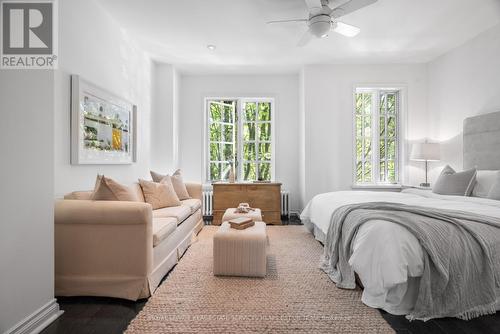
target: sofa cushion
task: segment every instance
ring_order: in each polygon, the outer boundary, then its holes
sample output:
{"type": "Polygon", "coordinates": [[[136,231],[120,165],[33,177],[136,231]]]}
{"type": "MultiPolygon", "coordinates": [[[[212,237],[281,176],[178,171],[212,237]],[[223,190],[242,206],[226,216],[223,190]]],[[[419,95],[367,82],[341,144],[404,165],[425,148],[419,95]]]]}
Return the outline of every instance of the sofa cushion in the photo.
{"type": "Polygon", "coordinates": [[[152,227],[153,231],[153,247],[155,247],[174,232],[177,227],[177,219],[173,217],[169,217],[165,218],[154,218],[152,227]]]}
{"type": "Polygon", "coordinates": [[[170,178],[165,178],[159,183],[153,182],[140,179],[139,182],[143,192],[144,196],[146,202],[152,205],[153,209],[158,209],[160,208],[177,206],[181,204],[169,179],[170,178]]]}
{"type": "Polygon", "coordinates": [[[117,201],[141,201],[137,196],[136,192],[129,187],[121,184],[112,179],[107,177],[103,175],[98,175],[96,181],[95,187],[91,199],[94,200],[117,201]]]}
{"type": "Polygon", "coordinates": [[[190,207],[192,213],[196,212],[197,210],[201,208],[201,201],[198,199],[187,199],[181,201],[182,204],[190,207]]]}
{"type": "Polygon", "coordinates": [[[153,210],[153,218],[161,218],[172,217],[177,219],[178,224],[182,223],[185,219],[191,215],[191,209],[189,206],[185,205],[179,205],[181,206],[170,207],[153,210]]]}

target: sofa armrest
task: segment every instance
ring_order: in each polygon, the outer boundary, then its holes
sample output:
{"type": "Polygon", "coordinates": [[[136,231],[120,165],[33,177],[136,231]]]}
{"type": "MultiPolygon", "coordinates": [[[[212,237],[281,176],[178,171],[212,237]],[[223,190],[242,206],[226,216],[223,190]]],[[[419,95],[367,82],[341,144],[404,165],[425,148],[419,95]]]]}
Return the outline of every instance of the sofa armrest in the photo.
{"type": "Polygon", "coordinates": [[[201,183],[187,182],[185,184],[188,192],[191,197],[199,200],[202,201],[202,185],[201,183]]]}
{"type": "Polygon", "coordinates": [[[150,204],[142,202],[108,201],[73,200],[58,200],[55,205],[55,224],[117,224],[121,225],[132,224],[151,224],[152,220],[152,208],[150,204]]]}
{"type": "Polygon", "coordinates": [[[153,267],[153,250],[152,209],[149,204],[136,202],[97,201],[79,200],[60,200],[55,203],[55,281],[56,294],[64,296],[81,295],[108,296],[137,300],[143,291],[147,291],[148,279],[153,267]]]}

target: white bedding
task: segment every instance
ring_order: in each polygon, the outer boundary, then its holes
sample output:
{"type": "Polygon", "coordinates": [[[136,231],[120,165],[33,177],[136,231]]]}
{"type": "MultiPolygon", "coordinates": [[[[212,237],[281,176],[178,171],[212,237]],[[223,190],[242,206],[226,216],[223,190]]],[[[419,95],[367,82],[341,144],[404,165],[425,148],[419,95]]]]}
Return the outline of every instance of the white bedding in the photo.
{"type": "MultiPolygon", "coordinates": [[[[418,282],[423,270],[423,256],[422,249],[418,241],[410,232],[400,225],[384,221],[373,220],[366,223],[361,226],[353,242],[353,253],[349,261],[354,270],[359,276],[365,288],[363,292],[362,301],[370,307],[381,308],[392,314],[408,314],[413,307],[418,291],[418,282]]],[[[400,193],[392,192],[346,191],[326,193],[315,196],[307,205],[300,216],[304,224],[314,230],[316,238],[323,242],[329,226],[332,214],[338,207],[349,204],[369,202],[388,202],[453,210],[467,211],[489,216],[500,217],[500,201],[471,197],[437,195],[429,191],[414,189],[407,189],[400,193]]]]}

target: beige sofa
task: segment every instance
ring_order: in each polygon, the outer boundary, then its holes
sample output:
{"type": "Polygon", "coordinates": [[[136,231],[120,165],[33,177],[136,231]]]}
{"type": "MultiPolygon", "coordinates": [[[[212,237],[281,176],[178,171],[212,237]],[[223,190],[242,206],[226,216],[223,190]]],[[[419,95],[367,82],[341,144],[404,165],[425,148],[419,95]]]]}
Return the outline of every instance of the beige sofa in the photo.
{"type": "Polygon", "coordinates": [[[186,183],[186,187],[192,199],[184,200],[181,206],[152,210],[151,204],[145,203],[141,188],[137,183],[132,186],[143,202],[105,201],[90,201],[91,192],[74,192],[65,196],[64,200],[57,201],[55,207],[55,296],[104,296],[122,298],[132,300],[148,297],[152,294],[168,271],[177,263],[189,246],[193,237],[204,227],[201,211],[201,201],[202,195],[201,184],[186,183]]]}

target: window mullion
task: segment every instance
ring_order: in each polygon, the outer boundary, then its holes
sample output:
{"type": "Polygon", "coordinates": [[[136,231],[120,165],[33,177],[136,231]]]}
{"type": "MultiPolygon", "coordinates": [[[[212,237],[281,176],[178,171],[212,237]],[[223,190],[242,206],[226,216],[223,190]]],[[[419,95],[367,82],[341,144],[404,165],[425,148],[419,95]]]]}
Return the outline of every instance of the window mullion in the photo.
{"type": "Polygon", "coordinates": [[[372,176],[372,182],[377,183],[381,180],[379,176],[380,174],[379,168],[380,164],[379,147],[379,131],[380,133],[379,124],[379,115],[380,95],[378,91],[375,91],[372,95],[372,99],[375,101],[372,104],[372,113],[373,117],[372,122],[372,176]]]}
{"type": "Polygon", "coordinates": [[[386,128],[384,135],[384,173],[385,180],[387,183],[389,179],[388,152],[388,119],[387,114],[388,116],[387,103],[387,95],[386,97],[386,101],[384,122],[385,122],[385,130],[386,128]]]}
{"type": "Polygon", "coordinates": [[[237,164],[237,179],[240,183],[242,181],[243,169],[243,162],[242,158],[243,144],[243,113],[244,103],[239,100],[237,102],[237,107],[235,111],[238,115],[237,120],[237,124],[238,132],[237,130],[238,135],[236,139],[237,143],[237,151],[236,153],[238,161],[237,164]]]}
{"type": "Polygon", "coordinates": [[[395,128],[395,157],[394,161],[395,171],[395,180],[397,183],[401,182],[400,180],[399,167],[400,160],[400,155],[399,128],[399,124],[400,102],[399,97],[400,93],[396,91],[395,96],[395,112],[394,116],[395,128]]]}
{"type": "Polygon", "coordinates": [[[255,162],[254,160],[255,170],[256,180],[259,180],[259,163],[258,165],[259,153],[258,149],[259,147],[259,133],[258,135],[259,130],[257,122],[258,117],[259,113],[259,103],[257,103],[256,106],[256,112],[254,124],[255,130],[255,141],[254,145],[255,149],[255,162]]]}

